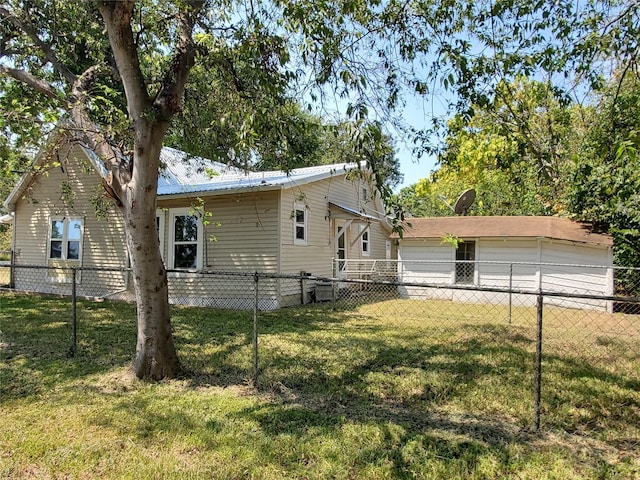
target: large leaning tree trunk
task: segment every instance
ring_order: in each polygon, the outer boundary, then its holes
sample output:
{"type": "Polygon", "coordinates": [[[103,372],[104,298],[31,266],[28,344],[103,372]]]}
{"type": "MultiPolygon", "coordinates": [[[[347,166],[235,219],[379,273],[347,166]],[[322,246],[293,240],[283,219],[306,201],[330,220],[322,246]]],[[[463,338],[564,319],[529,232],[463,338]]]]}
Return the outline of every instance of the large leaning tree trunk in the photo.
{"type": "Polygon", "coordinates": [[[175,376],[181,370],[174,344],[170,322],[167,275],[161,258],[156,223],[156,203],[157,175],[160,151],[164,133],[162,129],[147,127],[148,132],[136,135],[136,141],[134,149],[134,166],[131,177],[123,191],[123,212],[127,242],[133,276],[133,280],[136,297],[138,322],[136,354],[133,363],[133,369],[138,377],[162,378],[175,376]],[[135,164],[142,165],[145,168],[135,168],[135,164]]]}
{"type": "MultiPolygon", "coordinates": [[[[162,143],[171,121],[180,108],[188,74],[194,64],[196,46],[193,40],[194,28],[205,4],[204,0],[182,0],[171,4],[172,10],[166,21],[172,23],[167,30],[173,39],[159,50],[164,59],[158,63],[165,66],[163,74],[155,73],[154,78],[146,78],[141,67],[139,47],[140,31],[135,34],[132,26],[136,0],[104,0],[95,2],[106,27],[111,53],[106,52],[106,58],[76,74],[57,53],[51,38],[56,33],[37,28],[31,19],[28,6],[12,7],[0,5],[0,19],[19,33],[26,52],[39,51],[40,62],[45,71],[39,76],[24,68],[16,68],[9,63],[0,62],[0,75],[10,77],[49,99],[56,108],[65,110],[70,118],[75,137],[92,148],[111,172],[104,182],[104,188],[122,211],[137,304],[137,346],[132,368],[139,378],[162,379],[176,377],[181,370],[173,339],[169,312],[167,276],[161,255],[156,223],[157,187],[162,143]],[[125,93],[129,130],[126,135],[134,140],[126,149],[115,146],[116,142],[109,136],[110,125],[100,127],[92,121],[92,89],[104,74],[121,84],[125,93]],[[57,74],[50,76],[51,69],[57,74]]],[[[69,17],[74,17],[73,4],[60,4],[69,17]]],[[[0,49],[0,59],[8,52],[0,49]]],[[[89,15],[96,11],[84,10],[89,15]]]]}
{"type": "Polygon", "coordinates": [[[128,249],[131,263],[137,306],[137,345],[133,368],[137,376],[156,379],[175,377],[180,371],[180,365],[174,345],[170,321],[167,275],[160,252],[156,223],[156,200],[162,142],[172,117],[178,112],[188,74],[194,63],[195,47],[192,37],[195,22],[204,2],[198,1],[185,2],[177,18],[174,54],[155,95],[151,97],[141,69],[139,56],[131,23],[135,5],[134,1],[104,1],[97,4],[105,23],[118,72],[124,88],[134,141],[133,154],[124,168],[121,160],[112,162],[110,188],[119,199],[123,214],[128,249]]]}

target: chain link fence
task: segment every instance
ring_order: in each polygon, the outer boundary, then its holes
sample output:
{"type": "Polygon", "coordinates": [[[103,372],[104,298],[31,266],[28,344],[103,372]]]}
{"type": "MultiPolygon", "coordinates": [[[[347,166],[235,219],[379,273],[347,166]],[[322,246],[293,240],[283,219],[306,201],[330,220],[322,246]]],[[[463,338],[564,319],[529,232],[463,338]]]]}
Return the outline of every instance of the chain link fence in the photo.
{"type": "MultiPolygon", "coordinates": [[[[394,262],[382,261],[376,266],[336,264],[337,274],[329,279],[307,275],[279,275],[255,272],[169,272],[169,301],[176,306],[172,315],[182,359],[186,366],[219,374],[232,371],[261,388],[339,408],[360,408],[364,401],[368,412],[400,411],[495,415],[526,428],[548,426],[603,435],[611,422],[625,426],[627,438],[640,438],[640,300],[634,293],[640,291],[639,269],[615,269],[589,274],[590,281],[580,284],[567,266],[498,264],[473,265],[476,283],[444,282],[423,273],[433,271],[434,264],[411,276],[394,262]],[[531,276],[538,283],[526,283],[531,276]],[[216,353],[196,354],[196,350],[216,353]],[[199,343],[208,347],[194,348],[199,343]]],[[[2,263],[0,267],[4,295],[31,293],[35,316],[48,314],[38,308],[39,299],[60,296],[69,309],[70,356],[74,356],[97,332],[92,304],[115,304],[134,301],[131,273],[125,269],[49,268],[2,263]]],[[[117,340],[104,333],[99,342],[121,342],[123,337],[135,337],[135,322],[129,317],[117,340]]]]}

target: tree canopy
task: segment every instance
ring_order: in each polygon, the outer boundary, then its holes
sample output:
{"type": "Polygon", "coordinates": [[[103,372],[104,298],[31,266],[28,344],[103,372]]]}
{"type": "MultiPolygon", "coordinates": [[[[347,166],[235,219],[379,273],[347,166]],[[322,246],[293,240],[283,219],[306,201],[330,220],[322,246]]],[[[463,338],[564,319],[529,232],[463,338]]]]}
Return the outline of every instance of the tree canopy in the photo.
{"type": "MultiPolygon", "coordinates": [[[[8,0],[0,8],[0,126],[11,147],[29,148],[64,117],[73,136],[96,151],[110,173],[104,184],[124,216],[138,307],[138,342],[134,367],[138,376],[175,376],[179,370],[170,328],[166,279],[157,241],[148,242],[148,232],[155,228],[155,199],[161,145],[167,136],[177,142],[196,144],[201,120],[213,125],[211,151],[244,162],[252,148],[262,148],[261,162],[278,163],[285,157],[295,162],[313,153],[317,126],[298,109],[292,100],[322,100],[329,94],[344,106],[348,129],[339,124],[334,138],[358,157],[367,151],[370,159],[389,159],[388,141],[376,121],[394,120],[393,108],[402,103],[404,88],[431,97],[448,90],[465,123],[474,117],[474,111],[492,106],[518,122],[533,99],[536,106],[536,88],[523,90],[525,97],[504,100],[513,110],[499,108],[501,89],[520,77],[541,77],[554,99],[566,100],[576,85],[601,86],[611,62],[619,72],[630,72],[637,56],[639,3],[634,0],[578,2],[563,0],[531,2],[527,0],[440,2],[416,0],[410,2],[355,0],[282,0],[249,3],[217,0],[98,0],[91,2],[55,0],[8,0]],[[341,141],[344,133],[357,142],[350,145],[341,141]]],[[[529,179],[535,167],[553,193],[560,172],[556,138],[546,137],[544,121],[563,126],[563,109],[548,101],[544,113],[525,120],[520,131],[529,155],[527,165],[518,170],[511,154],[514,143],[500,140],[501,131],[493,132],[486,147],[500,149],[502,163],[486,170],[496,177],[483,180],[504,184],[498,173],[509,170],[529,179]]],[[[413,129],[418,150],[431,150],[438,141],[439,118],[434,118],[431,127],[413,129]]],[[[488,156],[464,143],[475,127],[459,133],[459,148],[476,160],[476,171],[488,156]]],[[[634,152],[635,145],[623,141],[616,151],[634,152]]],[[[383,177],[395,182],[392,168],[383,177]]]]}
{"type": "MultiPolygon", "coordinates": [[[[369,21],[368,13],[355,5],[313,4],[291,2],[243,3],[185,0],[174,1],[134,0],[82,2],[51,0],[13,0],[0,7],[0,73],[2,80],[0,107],[8,120],[1,125],[12,146],[34,146],[55,124],[68,130],[74,140],[90,147],[102,160],[110,173],[104,182],[106,191],[122,211],[138,309],[138,341],[133,366],[137,376],[159,378],[178,375],[180,368],[172,338],[168,305],[167,279],[156,236],[147,233],[156,229],[155,214],[160,149],[173,123],[173,139],[196,143],[195,129],[207,121],[218,129],[208,147],[215,146],[221,155],[232,150],[234,161],[260,147],[262,164],[300,161],[315,148],[312,142],[329,142],[290,100],[297,82],[307,76],[317,84],[342,83],[344,96],[363,87],[363,79],[353,82],[349,73],[352,64],[357,68],[359,36],[369,21]],[[217,106],[208,113],[207,106],[217,106]]],[[[360,116],[364,108],[346,109],[360,116]]],[[[367,139],[380,140],[382,135],[370,135],[367,139]]]]}

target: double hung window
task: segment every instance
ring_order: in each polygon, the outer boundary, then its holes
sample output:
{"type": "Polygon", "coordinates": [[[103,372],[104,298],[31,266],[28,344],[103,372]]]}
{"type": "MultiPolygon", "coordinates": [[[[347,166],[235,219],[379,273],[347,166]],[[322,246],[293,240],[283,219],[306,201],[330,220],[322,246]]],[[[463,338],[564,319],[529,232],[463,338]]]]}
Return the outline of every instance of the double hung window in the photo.
{"type": "Polygon", "coordinates": [[[198,270],[202,268],[203,260],[203,237],[202,224],[198,216],[193,214],[187,209],[176,209],[170,211],[170,229],[169,263],[168,268],[173,269],[198,270]]]}
{"type": "MultiPolygon", "coordinates": [[[[71,218],[63,217],[61,218],[51,218],[49,225],[49,229],[47,243],[47,277],[51,282],[60,283],[70,283],[72,280],[72,272],[71,268],[80,266],[82,261],[83,220],[80,218],[71,218]]],[[[79,271],[76,277],[76,282],[80,281],[79,271]]]]}
{"type": "Polygon", "coordinates": [[[293,216],[294,226],[294,244],[299,245],[303,245],[307,244],[308,236],[308,212],[306,207],[303,203],[296,202],[294,208],[293,216]]]}
{"type": "Polygon", "coordinates": [[[79,264],[81,259],[82,237],[82,232],[83,224],[82,219],[76,218],[55,218],[51,219],[50,228],[48,255],[48,260],[75,261],[79,264]]]}
{"type": "Polygon", "coordinates": [[[361,236],[361,243],[362,255],[365,256],[370,256],[370,230],[368,226],[362,226],[363,230],[361,236]]]}

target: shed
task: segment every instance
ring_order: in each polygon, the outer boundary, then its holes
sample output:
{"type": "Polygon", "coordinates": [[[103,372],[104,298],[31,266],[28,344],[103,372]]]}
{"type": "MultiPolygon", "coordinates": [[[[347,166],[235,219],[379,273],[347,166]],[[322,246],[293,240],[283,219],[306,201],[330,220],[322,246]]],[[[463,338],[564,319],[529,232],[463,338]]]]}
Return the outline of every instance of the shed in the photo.
{"type": "MultiPolygon", "coordinates": [[[[537,216],[459,216],[457,217],[413,218],[408,221],[402,238],[396,235],[398,244],[399,276],[405,282],[447,285],[498,287],[521,290],[592,295],[613,295],[613,241],[610,235],[594,231],[591,225],[564,218],[537,216]]],[[[436,288],[427,290],[430,297],[464,301],[478,300],[478,292],[454,289],[436,288]]],[[[570,306],[594,308],[610,308],[610,302],[590,299],[550,298],[546,302],[570,306]]],[[[508,301],[508,296],[498,292],[482,294],[483,302],[502,303],[508,301]]],[[[409,297],[424,293],[423,289],[401,287],[401,294],[409,297]]],[[[517,300],[524,304],[533,304],[535,296],[523,295],[517,300]]]]}

